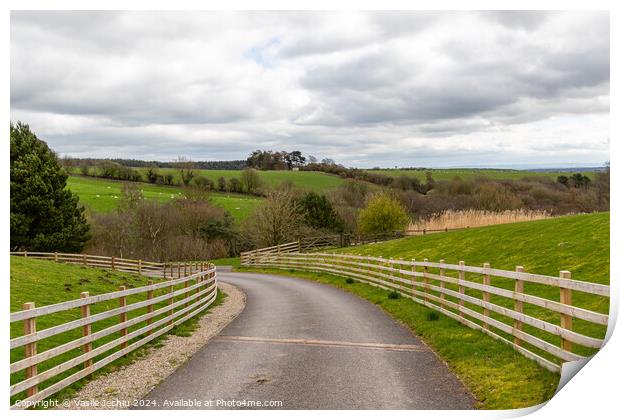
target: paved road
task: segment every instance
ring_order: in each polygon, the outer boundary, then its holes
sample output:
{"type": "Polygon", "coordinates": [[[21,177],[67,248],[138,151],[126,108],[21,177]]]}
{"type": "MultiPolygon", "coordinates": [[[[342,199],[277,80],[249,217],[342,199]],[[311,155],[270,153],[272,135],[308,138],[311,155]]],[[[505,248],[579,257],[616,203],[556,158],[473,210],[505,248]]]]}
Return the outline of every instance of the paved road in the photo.
{"type": "Polygon", "coordinates": [[[152,391],[144,400],[157,400],[157,409],[165,408],[165,400],[210,401],[217,408],[218,401],[282,401],[282,409],[467,409],[473,407],[473,400],[458,380],[447,368],[420,340],[374,305],[348,293],[332,287],[298,279],[250,273],[220,273],[218,279],[232,284],[243,290],[247,296],[246,309],[213,340],[184,365],[152,391]]]}

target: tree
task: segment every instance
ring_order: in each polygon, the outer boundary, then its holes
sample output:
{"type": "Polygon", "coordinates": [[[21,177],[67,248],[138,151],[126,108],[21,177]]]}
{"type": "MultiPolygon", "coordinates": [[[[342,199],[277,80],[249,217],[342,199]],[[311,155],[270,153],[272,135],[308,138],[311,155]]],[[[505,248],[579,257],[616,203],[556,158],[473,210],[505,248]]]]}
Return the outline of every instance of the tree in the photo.
{"type": "Polygon", "coordinates": [[[193,162],[187,158],[180,156],[179,157],[176,164],[179,169],[179,174],[183,185],[187,187],[195,176],[194,167],[195,167],[193,162]]]}
{"type": "Polygon", "coordinates": [[[226,191],[226,185],[227,185],[225,177],[222,176],[218,178],[217,184],[218,190],[222,192],[226,191]]]}
{"type": "Polygon", "coordinates": [[[253,168],[247,168],[242,171],[241,176],[241,182],[247,193],[252,194],[257,192],[260,187],[262,183],[259,175],[257,170],[253,168]]]}
{"type": "Polygon", "coordinates": [[[227,186],[227,190],[230,192],[238,193],[242,192],[242,185],[240,180],[234,177],[233,177],[228,180],[227,186]]]}
{"type": "Polygon", "coordinates": [[[89,238],[89,227],[84,216],[84,208],[78,205],[78,197],[66,188],[67,175],[60,165],[54,152],[30,130],[28,125],[18,122],[10,125],[10,232],[11,249],[15,250],[79,252],[89,238]]]}
{"type": "Polygon", "coordinates": [[[269,193],[265,201],[254,212],[250,217],[244,220],[243,230],[248,240],[258,247],[275,245],[296,239],[301,234],[300,230],[303,224],[303,213],[293,194],[290,190],[276,190],[269,193]]]}
{"type": "Polygon", "coordinates": [[[344,225],[343,221],[338,214],[330,201],[324,196],[313,192],[309,192],[302,197],[298,202],[304,214],[304,221],[309,226],[318,229],[323,229],[340,232],[344,229],[344,225]]]}
{"type": "Polygon", "coordinates": [[[387,234],[398,230],[402,230],[408,221],[408,217],[406,211],[400,203],[389,195],[385,193],[381,193],[376,195],[369,200],[367,207],[360,211],[358,218],[358,227],[361,233],[372,234],[387,234]]]}

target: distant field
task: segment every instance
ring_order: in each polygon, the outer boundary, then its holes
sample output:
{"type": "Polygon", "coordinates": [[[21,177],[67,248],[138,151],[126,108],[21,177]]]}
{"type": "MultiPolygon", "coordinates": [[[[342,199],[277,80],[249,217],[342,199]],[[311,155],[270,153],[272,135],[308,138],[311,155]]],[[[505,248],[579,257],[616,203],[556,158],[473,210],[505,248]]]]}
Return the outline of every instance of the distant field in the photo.
{"type": "MultiPolygon", "coordinates": [[[[67,187],[79,196],[81,203],[94,212],[109,212],[117,208],[120,199],[122,182],[97,178],[70,176],[67,181],[67,187]]],[[[242,220],[250,214],[261,202],[262,198],[226,193],[211,193],[210,198],[213,203],[225,209],[237,220],[242,220]]],[[[173,199],[183,197],[182,189],[177,187],[153,185],[146,183],[138,183],[145,199],[158,201],[163,203],[173,199]]]]}
{"type": "MultiPolygon", "coordinates": [[[[282,183],[289,181],[293,183],[296,187],[316,192],[322,192],[340,186],[345,181],[337,176],[328,174],[321,172],[297,171],[283,171],[259,171],[259,176],[264,183],[269,186],[277,186],[282,183]]],[[[231,178],[241,179],[241,170],[196,170],[195,172],[217,183],[218,178],[223,177],[227,180],[231,178]]],[[[158,173],[163,174],[170,173],[174,175],[174,183],[180,183],[179,170],[171,168],[160,168],[158,173]]],[[[147,168],[134,168],[144,176],[147,168]]],[[[77,167],[72,173],[78,174],[77,167]]],[[[91,167],[91,171],[96,170],[91,167]]]]}
{"type": "MultiPolygon", "coordinates": [[[[395,177],[405,175],[416,177],[421,180],[425,180],[426,172],[430,171],[435,180],[450,180],[456,177],[463,179],[471,179],[479,176],[483,176],[492,179],[520,179],[526,177],[536,177],[541,176],[555,179],[561,175],[569,176],[573,174],[572,172],[537,172],[521,170],[505,170],[483,169],[414,169],[410,170],[406,169],[383,169],[381,170],[370,170],[368,172],[379,173],[395,177]]],[[[593,179],[595,172],[590,171],[580,173],[593,179]]]]}
{"type": "MultiPolygon", "coordinates": [[[[344,181],[340,178],[336,176],[320,172],[296,171],[259,171],[259,175],[262,181],[271,186],[276,186],[284,182],[290,181],[297,187],[317,192],[322,192],[342,185],[344,181]]],[[[215,183],[221,177],[228,179],[235,177],[240,180],[241,174],[241,170],[197,170],[197,173],[210,179],[215,183]]],[[[178,169],[162,168],[159,173],[172,173],[175,177],[175,182],[179,182],[178,169]]],[[[143,173],[147,168],[134,168],[143,173]]]]}

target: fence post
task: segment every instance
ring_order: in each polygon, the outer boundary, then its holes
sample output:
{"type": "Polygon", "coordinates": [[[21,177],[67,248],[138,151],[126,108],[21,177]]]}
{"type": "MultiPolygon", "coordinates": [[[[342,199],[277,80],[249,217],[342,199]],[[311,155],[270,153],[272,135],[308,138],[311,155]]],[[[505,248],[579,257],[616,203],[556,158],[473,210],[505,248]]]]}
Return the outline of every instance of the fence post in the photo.
{"type": "MultiPolygon", "coordinates": [[[[459,293],[461,294],[465,294],[465,288],[462,284],[461,286],[461,281],[465,279],[465,273],[463,269],[465,262],[463,261],[459,261],[459,268],[458,272],[459,280],[459,293]]],[[[458,303],[459,307],[459,316],[464,317],[465,317],[464,313],[460,309],[464,306],[464,300],[460,297],[458,303]]]]}
{"type": "Polygon", "coordinates": [[[83,264],[84,266],[88,266],[87,259],[87,258],[86,254],[82,254],[83,264]]]}
{"type": "Polygon", "coordinates": [[[142,275],[142,260],[140,260],[142,259],[138,260],[138,267],[139,275],[142,275]]]}
{"type": "MultiPolygon", "coordinates": [[[[24,320],[24,335],[36,333],[36,318],[30,318],[24,320]]],[[[37,353],[37,341],[25,345],[25,357],[27,358],[35,356],[37,353]]],[[[38,372],[37,364],[35,364],[26,368],[26,379],[36,376],[38,372]]],[[[34,385],[27,389],[26,393],[28,397],[35,395],[38,391],[38,385],[34,385]]],[[[28,302],[23,305],[24,310],[34,309],[36,304],[32,302],[28,302]]]]}
{"type": "Polygon", "coordinates": [[[115,267],[115,256],[112,256],[111,259],[111,269],[113,270],[117,269],[115,267]]]}
{"type": "MultiPolygon", "coordinates": [[[[413,298],[415,295],[414,291],[416,290],[414,283],[416,282],[416,278],[415,274],[412,274],[411,281],[412,279],[411,289],[412,289],[411,293],[413,298]]],[[[412,273],[415,273],[416,272],[416,268],[415,264],[416,260],[415,258],[412,258],[411,263],[412,261],[411,269],[412,273]]]]}
{"type": "MultiPolygon", "coordinates": [[[[424,290],[424,301],[426,302],[428,301],[428,297],[427,297],[429,293],[428,286],[428,280],[427,275],[428,271],[428,267],[425,265],[423,270],[424,290]]],[[[424,258],[424,263],[428,263],[428,258],[424,258]]]]}
{"type": "Polygon", "coordinates": [[[56,262],[60,261],[59,260],[58,252],[54,252],[54,261],[56,262]]]}
{"type": "MultiPolygon", "coordinates": [[[[81,314],[82,318],[86,318],[90,316],[90,304],[86,304],[81,307],[81,314]]],[[[82,327],[82,333],[83,337],[89,336],[91,333],[91,324],[87,324],[82,327]]],[[[92,341],[83,345],[82,349],[84,353],[88,353],[92,351],[92,341]]],[[[84,362],[84,368],[88,368],[88,367],[92,366],[92,359],[89,359],[84,362]]],[[[85,299],[89,297],[89,292],[85,291],[80,294],[80,298],[85,299]]]]}
{"type": "MultiPolygon", "coordinates": [[[[169,295],[168,304],[169,306],[174,304],[174,295],[173,297],[174,290],[174,286],[170,285],[168,290],[170,297],[169,295]]],[[[171,317],[174,313],[174,309],[172,306],[168,312],[168,316],[171,317]]],[[[170,326],[171,324],[172,326],[173,321],[174,320],[170,319],[167,324],[170,326]]]]}
{"type": "MultiPolygon", "coordinates": [[[[440,308],[444,309],[444,302],[445,296],[443,291],[445,287],[445,282],[442,280],[440,280],[440,290],[441,288],[440,295],[440,300],[441,298],[440,304],[440,308]]],[[[439,273],[440,277],[444,277],[445,275],[445,268],[444,268],[440,266],[439,273]]],[[[440,259],[439,263],[441,265],[445,264],[445,259],[440,259]]]]}
{"type": "MultiPolygon", "coordinates": [[[[154,295],[153,290],[148,290],[147,293],[147,300],[153,299],[154,295]]],[[[152,313],[153,311],[153,304],[149,304],[147,307],[147,313],[152,313]]],[[[147,319],[146,323],[147,325],[151,325],[153,320],[152,316],[147,319]]],[[[152,280],[148,280],[147,283],[148,286],[152,286],[155,282],[152,280]]],[[[152,330],[150,328],[146,333],[146,335],[150,335],[152,334],[152,330]]],[[[164,278],[165,280],[165,275],[164,278]]]]}
{"type": "Polygon", "coordinates": [[[25,249],[23,252],[23,256],[26,257],[27,257],[27,252],[25,249]]]}
{"type": "MultiPolygon", "coordinates": [[[[515,293],[523,293],[524,289],[524,280],[515,279],[515,293]]],[[[514,305],[514,309],[516,312],[523,313],[523,301],[515,299],[514,305]]],[[[516,320],[514,322],[514,329],[522,332],[523,326],[522,321],[516,320]]],[[[517,266],[515,270],[516,272],[520,273],[524,271],[524,266],[517,266]]],[[[514,337],[514,345],[521,345],[521,339],[514,337]]]]}
{"type": "MultiPolygon", "coordinates": [[[[567,288],[560,287],[560,302],[567,305],[572,305],[572,290],[567,288]]],[[[572,317],[569,315],[561,314],[560,322],[560,326],[565,329],[572,330],[572,317]]],[[[561,342],[561,348],[567,351],[572,351],[572,343],[562,337],[561,342]]],[[[561,271],[559,276],[563,279],[571,279],[571,271],[561,271]]]]}
{"type": "MultiPolygon", "coordinates": [[[[490,276],[488,273],[488,269],[490,269],[490,263],[484,263],[483,266],[484,273],[483,276],[483,284],[486,286],[490,286],[490,276]]],[[[483,291],[483,298],[484,302],[489,302],[490,300],[490,293],[487,291],[483,291]]],[[[484,311],[483,311],[485,318],[490,317],[490,311],[488,308],[484,308],[484,311]]],[[[484,320],[483,327],[484,329],[488,329],[488,323],[484,320]]]]}
{"type": "Polygon", "coordinates": [[[178,261],[177,266],[178,278],[182,277],[181,276],[181,263],[179,262],[178,261]]]}
{"type": "MultiPolygon", "coordinates": [[[[186,289],[190,286],[189,282],[190,284],[189,280],[186,280],[184,283],[184,288],[186,289]]],[[[189,298],[189,291],[185,291],[184,298],[189,298]]],[[[185,309],[186,308],[187,308],[189,304],[189,301],[184,304],[185,309]]],[[[191,267],[190,268],[191,270],[191,267]]]]}
{"type": "MultiPolygon", "coordinates": [[[[127,321],[127,312],[124,312],[119,315],[119,322],[122,323],[127,321]]],[[[125,307],[126,305],[126,296],[121,296],[119,299],[119,307],[125,307]]],[[[127,335],[127,327],[120,329],[120,333],[121,337],[123,337],[127,335]]],[[[122,350],[123,349],[127,347],[127,342],[123,342],[120,346],[122,350]]],[[[125,286],[120,286],[118,291],[122,291],[127,290],[125,286]]]]}

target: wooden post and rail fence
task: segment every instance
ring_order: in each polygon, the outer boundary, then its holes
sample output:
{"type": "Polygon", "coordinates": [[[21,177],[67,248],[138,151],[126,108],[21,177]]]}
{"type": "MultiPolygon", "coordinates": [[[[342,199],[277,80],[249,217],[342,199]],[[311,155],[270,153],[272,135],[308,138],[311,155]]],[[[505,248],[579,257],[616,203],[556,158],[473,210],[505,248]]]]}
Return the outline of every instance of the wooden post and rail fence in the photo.
{"type": "Polygon", "coordinates": [[[119,291],[91,296],[88,291],[81,292],[78,299],[37,307],[34,302],[24,303],[23,310],[10,313],[10,323],[23,323],[23,334],[10,339],[10,348],[12,353],[23,350],[23,355],[10,363],[11,380],[10,395],[16,402],[10,409],[28,408],[125,355],[162,335],[208,308],[217,297],[216,266],[207,262],[184,262],[162,263],[92,255],[30,252],[11,252],[11,254],[26,257],[114,270],[156,278],[160,280],[148,280],[145,286],[130,288],[119,286],[119,291]],[[67,314],[71,321],[49,326],[53,318],[67,314]],[[37,320],[45,320],[46,328],[37,329],[37,320]],[[39,369],[43,364],[46,370],[39,369]]]}
{"type": "Polygon", "coordinates": [[[603,302],[602,307],[609,304],[610,289],[607,285],[571,279],[571,272],[561,271],[558,277],[525,272],[524,266],[517,266],[514,271],[494,269],[487,262],[481,267],[466,266],[464,261],[451,265],[442,260],[438,262],[408,260],[319,252],[301,254],[299,241],[241,253],[241,265],[267,268],[296,269],[302,271],[321,272],[349,278],[391,291],[397,291],[403,296],[454,319],[467,326],[483,332],[511,346],[517,351],[551,371],[560,372],[562,362],[582,360],[601,347],[609,318],[608,314],[573,305],[572,292],[579,293],[584,301],[590,298],[603,302]],[[580,330],[575,332],[572,320],[579,320],[580,330]],[[583,331],[595,331],[589,335],[583,331]]]}

